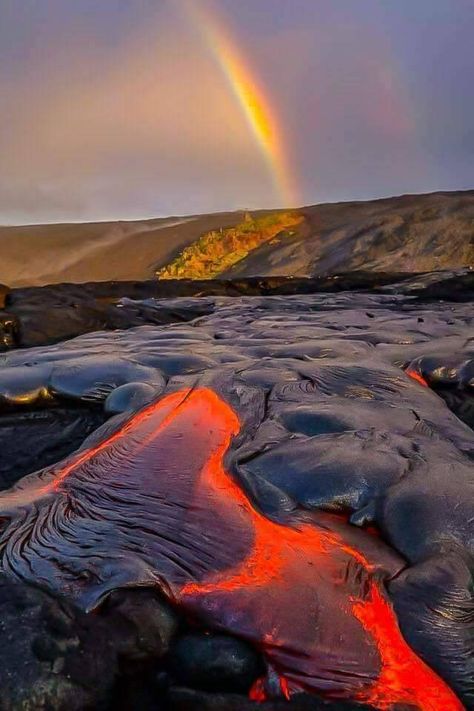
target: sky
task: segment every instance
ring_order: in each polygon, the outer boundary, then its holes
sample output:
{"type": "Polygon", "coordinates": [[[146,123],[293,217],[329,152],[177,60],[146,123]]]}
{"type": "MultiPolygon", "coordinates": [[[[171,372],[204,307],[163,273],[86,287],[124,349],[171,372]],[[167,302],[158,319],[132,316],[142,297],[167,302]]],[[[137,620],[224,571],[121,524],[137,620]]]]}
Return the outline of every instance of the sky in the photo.
{"type": "Polygon", "coordinates": [[[397,194],[474,188],[474,0],[0,0],[0,224],[127,219],[376,198],[397,194]]]}

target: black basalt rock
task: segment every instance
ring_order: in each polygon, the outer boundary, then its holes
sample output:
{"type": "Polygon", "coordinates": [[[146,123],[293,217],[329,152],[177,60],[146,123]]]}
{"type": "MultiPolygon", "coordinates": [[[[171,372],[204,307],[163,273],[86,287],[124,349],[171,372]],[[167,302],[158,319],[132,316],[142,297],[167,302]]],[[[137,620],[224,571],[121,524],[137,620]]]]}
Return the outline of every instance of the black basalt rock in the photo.
{"type": "Polygon", "coordinates": [[[121,658],[128,662],[150,662],[163,657],[168,651],[171,641],[176,633],[178,626],[177,616],[170,607],[154,590],[146,589],[124,589],[115,591],[108,596],[101,611],[102,618],[114,629],[116,641],[116,648],[121,658]]]}
{"type": "MultiPolygon", "coordinates": [[[[4,642],[5,668],[24,695],[0,700],[0,711],[20,708],[26,701],[35,708],[109,708],[115,711],[173,709],[290,709],[330,711],[368,708],[349,701],[322,701],[319,694],[375,703],[383,692],[393,711],[408,711],[407,700],[421,708],[432,684],[444,695],[438,705],[442,711],[459,708],[449,686],[469,709],[473,696],[473,539],[472,418],[473,376],[472,307],[460,303],[423,303],[413,297],[418,285],[406,282],[389,293],[352,293],[262,297],[263,290],[295,289],[291,279],[282,284],[222,282],[208,287],[232,291],[233,298],[205,298],[205,284],[181,284],[178,289],[199,289],[200,298],[161,299],[170,284],[63,286],[43,291],[59,304],[39,303],[39,290],[30,295],[54,329],[55,309],[65,300],[71,319],[83,297],[113,314],[104,329],[123,322],[129,330],[101,331],[55,346],[13,351],[0,355],[0,476],[6,468],[5,487],[31,471],[43,469],[1,496],[0,564],[6,575],[68,597],[92,612],[85,618],[54,601],[52,615],[39,608],[31,634],[20,610],[15,628],[10,613],[1,616],[9,625],[4,642]],[[267,668],[247,674],[249,658],[235,648],[247,642],[265,658],[267,668]],[[366,614],[381,602],[391,621],[391,634],[382,634],[366,614]],[[197,624],[175,643],[177,620],[156,592],[158,588],[182,618],[197,624]],[[407,665],[382,657],[394,639],[405,646],[407,665]],[[267,700],[260,706],[248,699],[249,688],[264,676],[267,700]],[[85,650],[101,676],[97,694],[92,692],[95,670],[82,672],[79,650],[85,650]],[[190,322],[157,327],[165,308],[190,322]],[[380,673],[385,663],[395,673],[408,669],[396,684],[380,673]],[[19,660],[31,657],[36,665],[28,677],[19,660]],[[275,669],[289,685],[274,686],[275,669]],[[153,391],[152,409],[139,412],[153,391]],[[146,302],[131,302],[142,288],[146,302]],[[226,631],[225,646],[211,649],[226,631]],[[196,629],[214,630],[214,635],[196,634],[196,629]],[[290,689],[294,693],[289,702],[281,697],[290,689]],[[371,587],[375,564],[381,570],[371,587]],[[202,306],[210,314],[196,319],[202,306]],[[32,640],[21,648],[20,635],[32,640]]],[[[13,294],[8,309],[20,303],[13,294]]],[[[308,281],[297,288],[315,289],[308,281]]]]}
{"type": "Polygon", "coordinates": [[[179,638],[170,650],[169,661],[169,669],[172,676],[179,684],[190,687],[207,691],[220,692],[235,692],[246,693],[258,676],[264,674],[264,668],[262,660],[254,649],[243,641],[227,635],[214,634],[199,634],[195,633],[185,635],[179,638]]]}
{"type": "Polygon", "coordinates": [[[171,609],[154,591],[137,589],[115,591],[95,614],[84,614],[64,599],[54,598],[41,590],[0,576],[0,711],[23,711],[28,708],[37,711],[73,711],[141,708],[159,709],[158,700],[166,696],[156,662],[163,657],[177,628],[177,617],[171,609]]]}
{"type": "Polygon", "coordinates": [[[0,711],[19,711],[23,709],[34,709],[38,711],[79,711],[86,708],[103,709],[107,707],[117,667],[116,656],[106,625],[99,619],[81,613],[65,601],[58,601],[39,590],[19,583],[15,583],[0,576],[0,711]]]}
{"type": "MultiPolygon", "coordinates": [[[[286,699],[257,703],[237,694],[222,693],[212,694],[185,688],[177,687],[171,689],[169,695],[169,709],[176,711],[374,711],[373,707],[356,703],[341,701],[327,701],[303,694],[299,694],[293,697],[288,702],[286,699]]],[[[413,711],[407,707],[394,709],[394,711],[413,711]]]]}
{"type": "Polygon", "coordinates": [[[79,447],[87,436],[103,423],[105,419],[103,412],[97,409],[72,407],[74,408],[61,408],[39,409],[24,411],[13,411],[3,415],[0,421],[0,450],[2,454],[0,461],[0,490],[10,487],[22,477],[40,468],[54,463],[79,447]]]}

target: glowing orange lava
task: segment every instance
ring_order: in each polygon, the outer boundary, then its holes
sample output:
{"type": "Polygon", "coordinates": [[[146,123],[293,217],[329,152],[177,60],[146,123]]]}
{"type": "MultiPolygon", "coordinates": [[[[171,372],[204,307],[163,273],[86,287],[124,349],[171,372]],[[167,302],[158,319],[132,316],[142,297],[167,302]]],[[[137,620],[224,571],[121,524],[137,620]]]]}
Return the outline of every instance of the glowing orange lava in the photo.
{"type": "Polygon", "coordinates": [[[416,703],[418,707],[424,711],[438,711],[452,709],[462,709],[463,707],[450,690],[434,673],[408,646],[401,635],[393,609],[383,597],[373,580],[370,586],[370,592],[367,600],[354,602],[353,609],[354,615],[375,640],[382,660],[382,670],[378,680],[371,689],[359,695],[359,699],[369,703],[382,710],[389,709],[396,703],[416,703]]]}
{"type": "Polygon", "coordinates": [[[422,375],[416,371],[412,369],[408,369],[405,371],[408,376],[415,380],[423,386],[425,387],[429,387],[428,384],[422,375]]]}
{"type": "MultiPolygon", "coordinates": [[[[215,574],[204,581],[186,583],[179,592],[178,599],[186,607],[189,603],[194,610],[199,599],[205,600],[204,605],[215,611],[218,625],[220,604],[231,609],[233,603],[238,614],[249,605],[255,605],[257,612],[264,609],[265,603],[278,607],[279,598],[287,599],[289,590],[293,585],[295,595],[299,584],[317,586],[316,571],[330,577],[338,573],[337,562],[341,555],[348,556],[367,573],[369,582],[363,588],[360,598],[341,600],[340,614],[346,616],[348,624],[358,623],[378,652],[380,659],[379,676],[361,689],[349,689],[337,695],[367,701],[382,709],[388,709],[400,702],[416,704],[422,711],[461,711],[463,706],[444,682],[414,653],[403,639],[392,607],[370,575],[375,568],[364,556],[345,542],[337,533],[304,523],[296,526],[282,526],[268,519],[254,509],[241,489],[224,469],[222,459],[231,437],[236,431],[235,413],[211,390],[194,391],[186,403],[189,408],[204,396],[209,401],[209,420],[201,421],[202,428],[226,426],[228,434],[213,451],[201,473],[199,483],[219,505],[219,514],[224,516],[226,510],[236,507],[252,526],[254,533],[253,546],[245,560],[232,569],[215,574]]],[[[283,695],[299,690],[315,691],[318,686],[317,680],[310,683],[279,661],[279,648],[284,649],[286,628],[277,619],[276,626],[265,629],[265,622],[257,634],[261,640],[261,646],[280,675],[280,685],[283,695]]],[[[251,695],[256,700],[265,698],[264,685],[258,683],[252,688],[251,695]]],[[[297,626],[297,615],[287,610],[290,616],[290,626],[297,626]]],[[[336,581],[335,591],[340,593],[342,581],[336,581]]],[[[258,626],[261,622],[257,615],[253,622],[258,626]]]]}
{"type": "MultiPolygon", "coordinates": [[[[161,416],[152,433],[147,439],[152,439],[174,419],[179,413],[179,408],[191,390],[186,390],[174,393],[159,401],[153,403],[138,413],[122,427],[118,431],[95,447],[86,450],[73,460],[61,470],[60,475],[55,478],[51,485],[45,487],[46,492],[51,488],[58,489],[63,481],[70,475],[73,470],[77,468],[82,464],[93,459],[93,457],[109,447],[142,422],[158,412],[160,412],[161,416]]],[[[146,440],[140,443],[140,450],[146,445],[146,440]]]]}
{"type": "Polygon", "coordinates": [[[258,702],[262,702],[267,699],[267,695],[265,689],[265,678],[258,678],[254,683],[251,688],[248,695],[250,700],[258,702]]]}
{"type": "MultiPolygon", "coordinates": [[[[61,485],[80,468],[83,475],[92,464],[102,475],[102,487],[110,477],[123,475],[128,462],[136,462],[138,454],[157,484],[156,495],[169,490],[178,496],[182,525],[192,532],[195,558],[174,577],[171,571],[164,581],[163,593],[184,612],[212,628],[224,630],[247,639],[260,648],[277,676],[282,697],[300,691],[365,701],[384,711],[399,703],[415,704],[421,711],[462,711],[463,707],[448,686],[411,650],[402,636],[394,612],[379,580],[387,571],[387,553],[381,541],[357,531],[362,550],[377,550],[377,555],[366,554],[351,543],[355,529],[324,513],[309,520],[296,514],[283,524],[270,519],[255,509],[243,490],[224,468],[223,458],[241,427],[237,414],[215,391],[202,387],[171,393],[137,413],[112,436],[72,458],[49,483],[4,495],[4,499],[26,505],[37,497],[61,492],[61,485]],[[116,445],[124,437],[119,468],[111,466],[116,445]],[[221,542],[225,555],[212,554],[221,542]],[[161,465],[156,469],[151,465],[158,460],[161,465]],[[160,489],[160,482],[172,487],[160,489]],[[205,550],[206,566],[201,561],[205,550]]],[[[252,687],[251,697],[262,701],[268,692],[262,679],[252,687]]],[[[155,534],[161,536],[158,521],[155,534]]]]}

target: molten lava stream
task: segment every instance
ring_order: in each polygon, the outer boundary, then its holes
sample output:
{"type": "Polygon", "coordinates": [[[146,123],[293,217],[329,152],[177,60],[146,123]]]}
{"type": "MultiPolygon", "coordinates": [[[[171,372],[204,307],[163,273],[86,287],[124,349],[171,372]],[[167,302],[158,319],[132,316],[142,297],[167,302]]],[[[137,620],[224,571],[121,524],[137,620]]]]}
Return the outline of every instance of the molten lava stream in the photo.
{"type": "Polygon", "coordinates": [[[429,387],[428,383],[427,382],[423,376],[417,371],[409,368],[405,370],[405,372],[409,377],[416,381],[420,384],[425,387],[429,387]]]}
{"type": "MultiPolygon", "coordinates": [[[[280,674],[280,685],[283,696],[295,691],[325,691],[328,687],[327,680],[318,680],[318,668],[324,668],[325,662],[318,645],[317,629],[308,630],[313,598],[319,595],[319,585],[327,595],[328,609],[319,611],[335,622],[338,614],[354,636],[348,642],[369,645],[376,651],[380,666],[376,678],[361,687],[358,672],[352,685],[348,676],[346,689],[332,690],[328,695],[350,698],[369,703],[380,709],[389,709],[397,703],[415,704],[422,711],[461,711],[463,706],[445,683],[414,653],[403,639],[393,609],[376,581],[374,565],[336,533],[307,523],[295,522],[295,526],[282,526],[268,519],[255,510],[241,489],[223,468],[223,456],[238,425],[235,413],[213,391],[199,390],[190,397],[187,405],[201,410],[200,427],[226,428],[228,435],[212,453],[201,473],[198,486],[206,491],[206,498],[215,501],[220,515],[238,509],[253,530],[253,545],[246,558],[235,567],[199,583],[189,582],[179,590],[178,599],[183,605],[222,628],[247,637],[257,643],[280,674]],[[301,638],[304,646],[295,655],[287,650],[297,650],[301,638]],[[352,577],[346,572],[352,568],[358,569],[352,577]],[[205,400],[210,407],[200,408],[205,400]],[[357,590],[349,589],[351,581],[357,590]],[[311,669],[311,658],[315,663],[311,669]]],[[[251,691],[254,698],[264,699],[263,685],[258,685],[251,691]]],[[[344,649],[334,650],[344,667],[344,649]]]]}
{"type": "MultiPolygon", "coordinates": [[[[263,651],[281,696],[301,691],[368,702],[385,711],[399,703],[413,705],[423,711],[461,711],[463,707],[448,686],[406,644],[381,582],[400,570],[403,561],[376,536],[369,535],[322,512],[309,517],[296,513],[283,524],[269,519],[256,510],[240,486],[224,468],[224,456],[241,427],[238,416],[222,397],[208,387],[172,393],[144,408],[106,440],[80,452],[60,466],[30,477],[11,491],[0,495],[0,509],[20,518],[5,535],[9,572],[35,583],[36,569],[55,591],[83,598],[85,607],[96,604],[105,589],[124,584],[161,585],[164,594],[186,614],[209,626],[247,639],[263,651]],[[100,523],[92,542],[100,541],[101,556],[95,560],[89,584],[62,575],[74,554],[84,570],[90,560],[84,553],[84,539],[89,533],[91,512],[100,523]],[[35,523],[40,510],[42,520],[51,520],[46,547],[35,523]],[[67,511],[67,541],[61,524],[67,511]],[[99,580],[99,598],[93,582],[99,580]]],[[[265,697],[271,679],[254,687],[253,696],[265,697]]]]}

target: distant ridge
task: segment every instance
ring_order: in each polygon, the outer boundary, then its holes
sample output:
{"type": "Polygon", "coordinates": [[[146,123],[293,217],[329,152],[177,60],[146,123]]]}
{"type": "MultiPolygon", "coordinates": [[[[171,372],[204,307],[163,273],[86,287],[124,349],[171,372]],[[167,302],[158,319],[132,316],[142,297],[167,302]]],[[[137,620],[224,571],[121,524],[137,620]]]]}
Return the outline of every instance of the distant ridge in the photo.
{"type": "MultiPolygon", "coordinates": [[[[239,224],[256,224],[254,235],[247,230],[245,248],[237,255],[222,254],[222,271],[218,275],[213,264],[213,275],[228,278],[263,276],[319,276],[338,272],[359,270],[414,272],[474,266],[474,190],[457,192],[440,192],[423,195],[411,195],[367,201],[324,204],[288,211],[244,211],[153,220],[0,227],[0,281],[13,287],[54,283],[151,279],[158,272],[165,274],[186,260],[186,255],[198,253],[203,244],[210,244],[222,233],[235,248],[239,224]],[[292,215],[296,218],[290,230],[284,229],[270,239],[261,239],[257,229],[273,215],[277,224],[279,215],[292,215]],[[211,242],[205,236],[213,234],[211,242]]],[[[194,277],[184,270],[182,277],[194,277]]]]}

